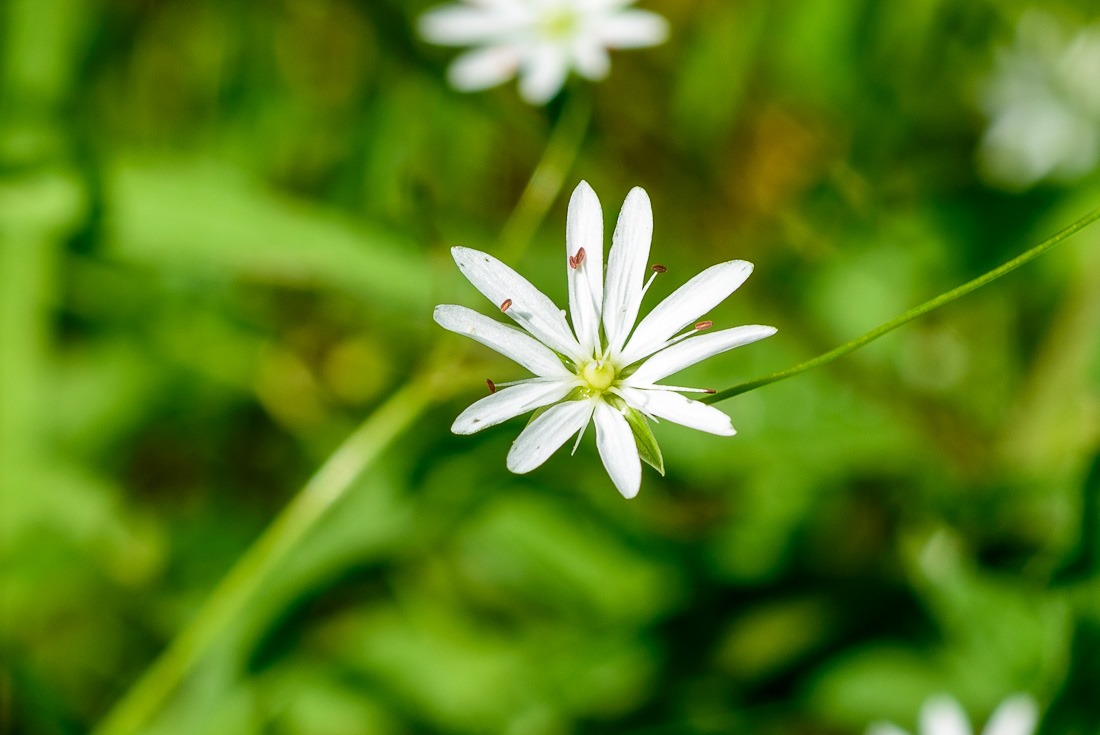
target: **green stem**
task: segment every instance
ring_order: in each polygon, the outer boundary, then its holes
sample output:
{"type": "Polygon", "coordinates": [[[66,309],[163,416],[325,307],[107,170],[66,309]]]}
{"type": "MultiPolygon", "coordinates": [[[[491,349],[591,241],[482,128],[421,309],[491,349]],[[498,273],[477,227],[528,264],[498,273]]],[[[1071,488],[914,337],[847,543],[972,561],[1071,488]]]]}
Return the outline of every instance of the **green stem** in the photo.
{"type": "Polygon", "coordinates": [[[532,239],[551,206],[562,190],[566,176],[573,166],[588,126],[591,114],[591,102],[583,92],[575,92],[563,110],[544,152],[519,201],[501,231],[495,248],[497,257],[507,262],[517,260],[532,239]]]}
{"type": "Polygon", "coordinates": [[[346,494],[355,481],[386,447],[412,423],[432,401],[433,396],[420,380],[412,380],[371,415],[329,458],[216,587],[199,612],[109,714],[96,731],[100,735],[141,732],[180,682],[252,598],[271,572],[306,535],[330,507],[346,494]]]}
{"type": "Polygon", "coordinates": [[[800,374],[829,363],[869,343],[907,323],[949,303],[1005,275],[1045,253],[1100,218],[1099,207],[1033,248],[998,267],[976,278],[913,308],[864,334],[828,352],[784,370],[722,390],[704,399],[708,403],[715,403],[800,374]]]}
{"type": "MultiPolygon", "coordinates": [[[[188,674],[250,602],[272,572],[307,535],[330,508],[342,499],[366,469],[437,400],[446,395],[442,385],[463,384],[454,374],[453,355],[438,350],[427,362],[431,367],[408,382],[385,402],[339,447],[224,577],[191,621],[99,724],[94,735],[128,735],[143,731],[188,674]]],[[[517,258],[537,231],[548,210],[561,191],[565,176],[574,162],[586,131],[590,108],[586,101],[568,106],[551,135],[546,150],[500,237],[502,245],[512,248],[517,258]]]]}

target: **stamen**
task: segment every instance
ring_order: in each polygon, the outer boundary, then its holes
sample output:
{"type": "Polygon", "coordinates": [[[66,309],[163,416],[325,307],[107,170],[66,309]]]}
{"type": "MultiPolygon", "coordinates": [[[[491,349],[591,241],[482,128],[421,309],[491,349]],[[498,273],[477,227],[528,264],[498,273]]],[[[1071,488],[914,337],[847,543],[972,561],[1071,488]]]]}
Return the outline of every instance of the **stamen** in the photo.
{"type": "MultiPolygon", "coordinates": [[[[494,383],[493,387],[498,391],[502,389],[512,387],[518,385],[523,385],[537,383],[543,383],[554,382],[553,380],[542,378],[528,378],[513,381],[509,381],[501,383],[494,383]]],[[[582,382],[578,377],[577,382],[578,387],[582,386],[582,382]]]]}
{"type": "Polygon", "coordinates": [[[713,322],[709,321],[698,322],[692,329],[665,341],[657,351],[664,349],[680,342],[696,334],[713,326],[713,322]]]}
{"type": "Polygon", "coordinates": [[[652,384],[651,385],[641,386],[633,385],[628,387],[635,388],[641,390],[650,390],[671,392],[684,393],[696,393],[713,394],[717,392],[712,389],[695,388],[652,384]]]}
{"type": "Polygon", "coordinates": [[[512,299],[508,298],[500,306],[501,312],[506,312],[511,307],[513,303],[512,299]]]}
{"type": "Polygon", "coordinates": [[[652,264],[651,269],[652,273],[643,288],[642,296],[643,297],[658,274],[666,273],[668,269],[664,265],[658,264],[652,264]]]}
{"type": "Polygon", "coordinates": [[[579,268],[581,264],[585,261],[586,256],[585,249],[582,247],[577,250],[575,255],[568,258],[570,268],[575,270],[579,268]]]}
{"type": "Polygon", "coordinates": [[[497,387],[494,382],[490,379],[486,379],[486,383],[490,394],[494,394],[497,390],[497,387]]]}

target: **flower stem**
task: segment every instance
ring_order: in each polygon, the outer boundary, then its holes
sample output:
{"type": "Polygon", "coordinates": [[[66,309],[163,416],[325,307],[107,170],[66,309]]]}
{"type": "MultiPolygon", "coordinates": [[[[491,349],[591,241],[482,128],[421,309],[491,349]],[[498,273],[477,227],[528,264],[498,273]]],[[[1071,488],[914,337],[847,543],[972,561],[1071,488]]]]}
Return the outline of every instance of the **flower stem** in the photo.
{"type": "Polygon", "coordinates": [[[520,199],[500,233],[496,245],[497,257],[507,261],[517,260],[534,236],[550,207],[562,190],[567,173],[572,169],[588,126],[591,114],[591,100],[582,92],[574,92],[563,109],[538,165],[530,178],[520,199]]]}
{"type": "MultiPolygon", "coordinates": [[[[190,672],[250,602],[275,569],[348,491],[378,457],[434,403],[446,395],[446,387],[464,383],[454,376],[453,354],[438,349],[427,362],[428,368],[411,379],[376,410],[334,452],[218,584],[194,617],[102,720],[94,735],[130,735],[144,730],[190,672]]],[[[545,151],[500,236],[500,243],[517,258],[535,235],[553,201],[558,197],[587,130],[591,106],[585,98],[567,106],[552,132],[545,151]]]]}
{"type": "Polygon", "coordinates": [[[763,377],[732,386],[704,399],[708,403],[715,403],[800,374],[829,363],[936,309],[952,302],[1024,265],[1050,250],[1081,230],[1100,219],[1100,208],[1094,210],[1038,245],[996,268],[982,275],[909,310],[889,321],[850,341],[823,354],[794,366],[763,377]]]}
{"type": "Polygon", "coordinates": [[[252,598],[271,572],[307,534],[330,507],[342,498],[366,468],[421,414],[435,397],[417,379],[408,383],[380,407],[335,451],[303,488],[237,562],[214,590],[197,614],[96,729],[97,735],[111,735],[141,732],[184,677],[252,598]]]}

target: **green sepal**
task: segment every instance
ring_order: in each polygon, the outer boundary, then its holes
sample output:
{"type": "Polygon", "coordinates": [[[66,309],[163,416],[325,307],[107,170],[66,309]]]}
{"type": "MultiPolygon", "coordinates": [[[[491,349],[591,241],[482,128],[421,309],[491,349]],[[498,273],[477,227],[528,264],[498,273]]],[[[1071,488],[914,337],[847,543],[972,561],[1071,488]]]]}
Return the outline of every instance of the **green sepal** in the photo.
{"type": "Polygon", "coordinates": [[[533,413],[529,417],[525,427],[530,425],[534,420],[548,410],[551,406],[557,404],[552,404],[549,406],[545,406],[535,409],[533,413]]]}
{"type": "Polygon", "coordinates": [[[662,453],[654,435],[645,416],[640,411],[627,406],[622,409],[622,413],[631,429],[634,436],[641,459],[651,466],[664,477],[665,473],[662,453]]]}
{"type": "Polygon", "coordinates": [[[554,406],[566,402],[585,399],[590,397],[590,392],[582,388],[576,388],[568,394],[559,402],[538,408],[528,417],[527,425],[529,425],[538,417],[554,406]]]}

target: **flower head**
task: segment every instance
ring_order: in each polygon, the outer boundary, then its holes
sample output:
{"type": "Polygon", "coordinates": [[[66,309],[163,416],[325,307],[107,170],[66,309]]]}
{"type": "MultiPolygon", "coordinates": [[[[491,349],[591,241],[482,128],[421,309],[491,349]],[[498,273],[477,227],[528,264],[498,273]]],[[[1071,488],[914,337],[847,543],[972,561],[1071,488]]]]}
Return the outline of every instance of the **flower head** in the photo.
{"type": "MultiPolygon", "coordinates": [[[[1033,735],[1038,719],[1038,709],[1033,699],[1027,695],[1019,694],[1004,700],[990,718],[982,735],[1033,735]]],[[[972,731],[966,714],[956,700],[946,695],[939,695],[926,701],[920,711],[920,735],[971,735],[972,731]]],[[[876,723],[868,728],[867,735],[907,735],[905,731],[890,723],[876,723]]]]}
{"type": "Polygon", "coordinates": [[[420,18],[420,33],[428,42],[450,46],[475,46],[473,50],[458,57],[449,69],[449,79],[454,87],[463,91],[474,91],[496,86],[519,74],[521,95],[532,104],[544,104],[560,90],[571,69],[591,80],[600,80],[608,74],[609,65],[608,49],[645,47],[662,43],[667,36],[667,22],[660,16],[651,12],[628,8],[635,0],[464,0],[430,10],[420,18]]]}
{"type": "Polygon", "coordinates": [[[1044,179],[1072,180],[1090,172],[1100,159],[1100,86],[1095,82],[1100,76],[1100,27],[1083,28],[1070,36],[1055,18],[1037,10],[1024,14],[1019,22],[1014,46],[999,53],[996,69],[983,88],[981,101],[990,121],[979,150],[983,172],[995,184],[1016,189],[1026,188],[1044,179]]]}
{"type": "Polygon", "coordinates": [[[451,428],[457,434],[471,434],[530,411],[539,410],[512,445],[506,464],[513,473],[528,473],[542,464],[574,434],[579,442],[588,424],[595,421],[598,452],[616,488],[629,499],[639,491],[642,459],[663,473],[663,461],[646,419],[661,419],[725,437],[735,433],[729,418],[719,410],[681,395],[711,391],[662,385],[659,381],[703,359],[772,335],[777,330],[767,326],[744,326],[710,332],[711,321],[697,321],[746,281],[753,265],[736,259],[704,270],[661,302],[635,326],[644,294],[664,266],[649,266],[652,225],[651,203],[644,189],[634,188],[622,207],[604,272],[602,208],[592,188],[583,181],[572,194],[567,219],[565,262],[572,329],[562,310],[524,278],[489,254],[462,247],[451,249],[456,263],[469,281],[520,328],[506,325],[460,305],[437,305],[434,318],[445,329],[474,338],[531,371],[536,377],[499,385],[489,383],[491,394],[462,411],[451,428]]]}

